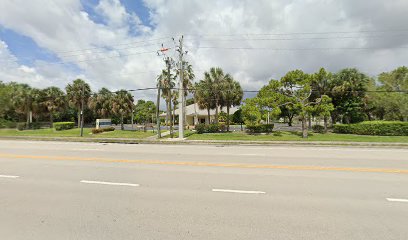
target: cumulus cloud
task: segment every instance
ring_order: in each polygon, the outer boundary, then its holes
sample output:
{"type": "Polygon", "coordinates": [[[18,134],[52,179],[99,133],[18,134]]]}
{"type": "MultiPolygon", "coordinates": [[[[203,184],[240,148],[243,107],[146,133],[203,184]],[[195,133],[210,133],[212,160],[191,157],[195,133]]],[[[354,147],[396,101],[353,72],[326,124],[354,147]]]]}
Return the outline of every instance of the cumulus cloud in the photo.
{"type": "MultiPolygon", "coordinates": [[[[164,66],[162,59],[155,54],[162,42],[169,47],[174,47],[170,37],[178,37],[184,33],[185,50],[188,50],[187,60],[193,64],[198,81],[202,76],[203,72],[213,66],[218,66],[230,73],[247,89],[257,89],[273,78],[279,78],[288,71],[294,69],[301,69],[307,72],[315,72],[322,66],[334,72],[345,67],[357,67],[369,74],[375,75],[383,71],[387,71],[406,63],[408,31],[397,31],[405,28],[405,24],[408,20],[408,2],[404,0],[387,1],[377,0],[368,1],[362,0],[291,0],[269,1],[231,0],[221,1],[145,0],[144,4],[150,11],[149,25],[144,25],[139,17],[134,12],[130,12],[119,0],[100,0],[93,10],[103,19],[102,23],[93,21],[78,0],[67,0],[55,1],[45,4],[40,0],[6,0],[0,2],[0,24],[5,27],[31,38],[41,47],[50,51],[60,58],[63,64],[49,64],[37,61],[33,66],[13,66],[15,73],[8,71],[0,76],[3,80],[10,81],[23,73],[33,77],[31,84],[41,86],[61,81],[55,85],[63,86],[68,80],[61,76],[74,77],[78,75],[64,64],[70,64],[79,68],[81,76],[91,83],[94,91],[104,86],[114,90],[123,88],[131,89],[155,86],[155,77],[164,66]]],[[[136,98],[153,98],[154,92],[137,92],[136,98]]]]}

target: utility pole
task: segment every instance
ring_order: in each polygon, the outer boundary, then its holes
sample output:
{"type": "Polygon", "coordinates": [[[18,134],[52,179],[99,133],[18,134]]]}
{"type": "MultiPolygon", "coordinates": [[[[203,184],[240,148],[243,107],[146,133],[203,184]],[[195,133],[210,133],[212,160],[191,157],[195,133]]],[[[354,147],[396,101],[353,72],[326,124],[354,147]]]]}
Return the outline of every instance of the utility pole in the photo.
{"type": "MultiPolygon", "coordinates": [[[[168,117],[169,115],[170,117],[169,121],[170,125],[170,137],[173,138],[173,122],[172,109],[171,104],[172,106],[172,98],[171,89],[169,89],[168,103],[169,107],[168,109],[169,111],[168,117]]],[[[170,84],[171,80],[171,75],[170,68],[171,70],[172,59],[169,57],[166,58],[167,72],[168,81],[170,84]]]]}
{"type": "Polygon", "coordinates": [[[157,88],[158,86],[157,101],[156,106],[157,104],[156,111],[157,128],[157,138],[159,139],[161,138],[160,121],[160,108],[159,110],[160,106],[160,100],[161,86],[161,82],[159,79],[158,83],[157,88]]]}
{"type": "Polygon", "coordinates": [[[183,37],[182,35],[179,41],[179,49],[178,47],[179,55],[179,66],[180,70],[179,89],[179,134],[179,139],[184,139],[184,97],[183,78],[184,71],[183,56],[184,52],[183,51],[183,37]]]}
{"type": "Polygon", "coordinates": [[[80,122],[81,120],[80,125],[80,136],[83,137],[83,131],[84,119],[83,115],[84,105],[84,98],[85,84],[83,84],[82,87],[82,93],[81,106],[80,119],[81,117],[80,122]]]}

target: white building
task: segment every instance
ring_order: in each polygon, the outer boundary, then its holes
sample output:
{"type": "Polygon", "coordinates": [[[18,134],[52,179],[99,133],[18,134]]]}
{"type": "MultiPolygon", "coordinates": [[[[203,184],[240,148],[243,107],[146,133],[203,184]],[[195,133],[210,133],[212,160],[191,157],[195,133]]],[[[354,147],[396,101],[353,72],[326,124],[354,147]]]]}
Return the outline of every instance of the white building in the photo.
{"type": "MultiPolygon", "coordinates": [[[[210,112],[210,119],[208,119],[208,114],[207,109],[200,109],[197,104],[192,104],[187,106],[186,107],[186,121],[188,126],[194,126],[196,122],[197,123],[207,123],[205,124],[211,123],[215,121],[215,109],[211,109],[210,112]]],[[[237,107],[231,107],[229,111],[230,116],[231,115],[236,112],[239,108],[237,107]]],[[[224,107],[219,109],[219,113],[222,111],[226,113],[227,111],[226,107],[224,107]]],[[[175,115],[178,116],[179,114],[179,109],[175,109],[175,115]]],[[[162,113],[159,117],[164,118],[166,117],[166,113],[162,113]]]]}

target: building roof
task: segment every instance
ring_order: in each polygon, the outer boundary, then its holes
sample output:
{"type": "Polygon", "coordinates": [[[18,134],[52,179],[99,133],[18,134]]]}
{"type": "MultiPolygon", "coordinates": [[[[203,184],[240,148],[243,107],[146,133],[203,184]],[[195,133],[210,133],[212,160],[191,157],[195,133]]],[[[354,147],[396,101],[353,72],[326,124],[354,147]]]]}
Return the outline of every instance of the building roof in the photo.
{"type": "MultiPolygon", "coordinates": [[[[186,115],[189,116],[195,116],[196,114],[199,116],[208,116],[207,109],[200,109],[198,106],[198,104],[192,104],[187,106],[186,107],[186,115]]],[[[232,114],[236,112],[239,108],[240,107],[236,106],[230,108],[230,114],[232,114]]],[[[219,112],[224,111],[222,112],[227,112],[227,108],[225,107],[221,108],[218,109],[220,109],[219,112]]],[[[215,115],[215,109],[211,109],[210,111],[210,115],[215,115]]],[[[175,111],[175,115],[179,115],[179,109],[176,109],[175,111]]],[[[163,113],[159,116],[166,116],[166,113],[163,113]]]]}

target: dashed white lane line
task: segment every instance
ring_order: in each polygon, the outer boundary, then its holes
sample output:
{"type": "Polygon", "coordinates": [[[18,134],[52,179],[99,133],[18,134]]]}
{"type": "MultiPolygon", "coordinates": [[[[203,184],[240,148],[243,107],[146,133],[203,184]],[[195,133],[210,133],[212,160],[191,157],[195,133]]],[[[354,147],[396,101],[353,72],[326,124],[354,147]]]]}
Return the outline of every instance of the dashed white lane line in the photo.
{"type": "Polygon", "coordinates": [[[239,190],[223,189],[212,189],[213,192],[219,192],[234,193],[251,194],[264,194],[267,192],[259,191],[253,191],[239,190]]]}
{"type": "Polygon", "coordinates": [[[386,198],[387,201],[394,202],[401,202],[408,203],[408,199],[402,199],[390,198],[386,198]]]}
{"type": "Polygon", "coordinates": [[[79,181],[82,183],[95,184],[109,185],[124,186],[136,187],[140,186],[139,184],[127,183],[108,182],[102,181],[94,181],[84,180],[79,181]]]}
{"type": "Polygon", "coordinates": [[[19,176],[7,175],[0,175],[0,178],[19,178],[19,176]]]}

